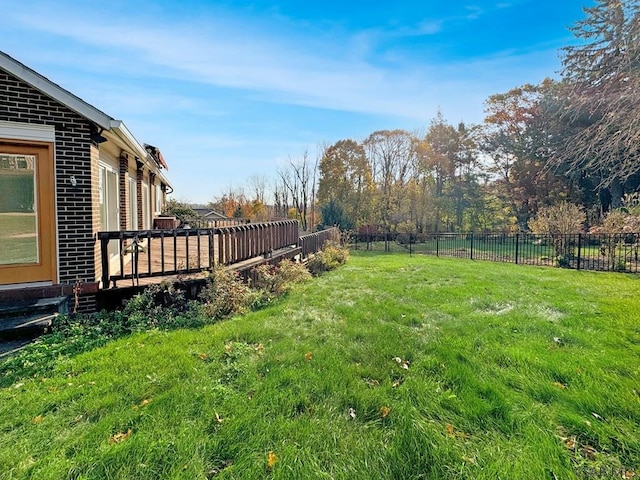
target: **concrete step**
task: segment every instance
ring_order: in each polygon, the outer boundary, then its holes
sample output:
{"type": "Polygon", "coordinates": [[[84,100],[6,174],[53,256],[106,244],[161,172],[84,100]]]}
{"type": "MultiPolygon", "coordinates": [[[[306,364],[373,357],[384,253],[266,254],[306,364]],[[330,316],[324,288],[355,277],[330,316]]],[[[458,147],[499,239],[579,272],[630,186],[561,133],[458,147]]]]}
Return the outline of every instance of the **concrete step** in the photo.
{"type": "Polygon", "coordinates": [[[23,338],[32,338],[47,332],[50,328],[54,319],[60,314],[58,312],[48,313],[37,312],[32,314],[25,314],[11,317],[0,320],[0,341],[8,341],[23,338]]]}
{"type": "Polygon", "coordinates": [[[47,298],[19,300],[0,304],[0,358],[10,355],[17,352],[34,339],[50,330],[54,319],[60,314],[68,312],[68,297],[64,296],[47,298]]]}
{"type": "Polygon", "coordinates": [[[0,361],[18,352],[34,341],[34,339],[28,338],[26,338],[8,341],[4,341],[0,342],[0,361]]]}
{"type": "Polygon", "coordinates": [[[27,314],[34,314],[39,312],[48,313],[68,313],[68,297],[64,296],[46,298],[32,299],[14,301],[6,303],[0,303],[0,324],[4,319],[27,314]]]}

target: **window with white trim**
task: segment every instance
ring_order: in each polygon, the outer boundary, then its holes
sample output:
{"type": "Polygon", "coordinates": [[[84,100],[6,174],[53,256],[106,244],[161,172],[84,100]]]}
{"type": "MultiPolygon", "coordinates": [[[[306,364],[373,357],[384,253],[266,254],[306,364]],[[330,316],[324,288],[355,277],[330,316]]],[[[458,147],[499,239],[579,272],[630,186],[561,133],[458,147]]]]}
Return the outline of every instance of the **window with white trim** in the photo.
{"type": "Polygon", "coordinates": [[[138,221],[137,198],[137,183],[135,178],[129,175],[129,182],[128,209],[129,213],[128,220],[128,228],[131,230],[138,230],[138,221]]]}
{"type": "Polygon", "coordinates": [[[146,230],[151,228],[150,225],[150,206],[149,191],[149,187],[147,183],[143,183],[142,186],[142,229],[146,230]]]}

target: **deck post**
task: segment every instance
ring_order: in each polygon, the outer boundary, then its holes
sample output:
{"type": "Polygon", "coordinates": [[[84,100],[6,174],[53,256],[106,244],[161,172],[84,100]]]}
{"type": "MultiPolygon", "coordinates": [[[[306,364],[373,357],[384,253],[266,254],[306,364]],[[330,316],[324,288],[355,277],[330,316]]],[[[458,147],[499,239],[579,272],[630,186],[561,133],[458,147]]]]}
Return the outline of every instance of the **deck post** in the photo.
{"type": "Polygon", "coordinates": [[[108,249],[109,237],[108,233],[104,232],[98,233],[101,244],[101,250],[102,272],[102,288],[109,288],[109,260],[108,249]]]}

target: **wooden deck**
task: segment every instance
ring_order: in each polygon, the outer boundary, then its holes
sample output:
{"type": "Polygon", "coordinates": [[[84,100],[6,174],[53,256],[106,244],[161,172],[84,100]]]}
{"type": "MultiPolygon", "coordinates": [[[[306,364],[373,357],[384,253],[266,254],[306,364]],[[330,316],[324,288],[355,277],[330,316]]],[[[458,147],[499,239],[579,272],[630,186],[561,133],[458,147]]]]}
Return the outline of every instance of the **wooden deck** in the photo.
{"type": "Polygon", "coordinates": [[[268,256],[278,249],[297,246],[299,241],[298,225],[297,221],[282,221],[259,224],[248,224],[233,227],[107,232],[101,232],[97,235],[101,243],[102,263],[102,288],[112,288],[122,281],[138,283],[144,278],[157,277],[182,277],[210,270],[217,265],[230,266],[255,258],[268,256]]]}

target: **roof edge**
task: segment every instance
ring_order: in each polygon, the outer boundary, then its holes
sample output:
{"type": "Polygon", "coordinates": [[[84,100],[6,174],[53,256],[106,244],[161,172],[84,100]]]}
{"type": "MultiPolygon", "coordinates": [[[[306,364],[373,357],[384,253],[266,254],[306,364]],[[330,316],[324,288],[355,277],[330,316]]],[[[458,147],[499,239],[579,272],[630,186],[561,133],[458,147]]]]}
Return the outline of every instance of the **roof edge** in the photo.
{"type": "Polygon", "coordinates": [[[50,97],[104,129],[110,129],[113,118],[53,82],[15,59],[4,52],[0,51],[0,67],[9,73],[35,88],[50,97]]]}

